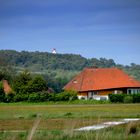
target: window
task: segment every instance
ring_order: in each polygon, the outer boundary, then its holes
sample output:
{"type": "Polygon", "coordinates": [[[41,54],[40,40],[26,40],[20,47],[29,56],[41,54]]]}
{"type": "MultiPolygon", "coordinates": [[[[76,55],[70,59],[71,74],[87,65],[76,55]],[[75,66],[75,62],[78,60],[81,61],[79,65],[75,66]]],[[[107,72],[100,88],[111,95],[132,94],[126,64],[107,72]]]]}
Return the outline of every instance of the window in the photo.
{"type": "Polygon", "coordinates": [[[98,94],[96,93],[98,92],[88,92],[88,94],[90,97],[98,94]]]}
{"type": "Polygon", "coordinates": [[[136,94],[140,93],[140,89],[128,89],[127,92],[127,94],[136,94]]]}
{"type": "Polygon", "coordinates": [[[131,94],[131,90],[129,88],[128,93],[129,94],[131,94]]]}
{"type": "Polygon", "coordinates": [[[75,80],[72,82],[75,84],[78,82],[75,80]]]}
{"type": "Polygon", "coordinates": [[[97,95],[97,92],[92,92],[92,95],[97,95]]]}

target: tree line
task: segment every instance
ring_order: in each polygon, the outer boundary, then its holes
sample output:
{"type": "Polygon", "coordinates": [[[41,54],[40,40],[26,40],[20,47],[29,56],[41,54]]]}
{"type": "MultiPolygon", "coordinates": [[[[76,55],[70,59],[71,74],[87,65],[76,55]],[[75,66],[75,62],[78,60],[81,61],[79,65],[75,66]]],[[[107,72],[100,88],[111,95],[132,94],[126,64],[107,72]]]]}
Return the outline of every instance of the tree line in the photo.
{"type": "Polygon", "coordinates": [[[6,61],[18,68],[27,68],[33,71],[40,72],[47,70],[54,70],[58,69],[80,71],[85,67],[87,67],[95,65],[99,67],[112,67],[116,65],[113,59],[107,59],[103,58],[97,59],[96,58],[88,59],[85,58],[80,55],[68,54],[54,54],[46,52],[31,52],[23,51],[19,52],[12,50],[1,50],[0,53],[0,58],[5,58],[5,62],[6,61]]]}

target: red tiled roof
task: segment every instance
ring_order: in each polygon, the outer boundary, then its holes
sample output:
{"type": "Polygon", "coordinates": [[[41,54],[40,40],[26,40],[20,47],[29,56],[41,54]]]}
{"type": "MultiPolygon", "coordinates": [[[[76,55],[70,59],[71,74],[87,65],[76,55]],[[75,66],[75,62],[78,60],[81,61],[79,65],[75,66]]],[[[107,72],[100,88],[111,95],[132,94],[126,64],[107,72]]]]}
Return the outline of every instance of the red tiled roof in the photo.
{"type": "Polygon", "coordinates": [[[140,88],[140,82],[136,81],[136,80],[129,76],[121,70],[117,68],[85,68],[82,72],[72,79],[64,88],[66,90],[86,91],[97,90],[111,89],[118,88],[140,88]]]}
{"type": "Polygon", "coordinates": [[[7,95],[8,94],[12,92],[12,89],[8,83],[8,81],[6,80],[1,81],[3,82],[3,85],[4,91],[7,95]]]}

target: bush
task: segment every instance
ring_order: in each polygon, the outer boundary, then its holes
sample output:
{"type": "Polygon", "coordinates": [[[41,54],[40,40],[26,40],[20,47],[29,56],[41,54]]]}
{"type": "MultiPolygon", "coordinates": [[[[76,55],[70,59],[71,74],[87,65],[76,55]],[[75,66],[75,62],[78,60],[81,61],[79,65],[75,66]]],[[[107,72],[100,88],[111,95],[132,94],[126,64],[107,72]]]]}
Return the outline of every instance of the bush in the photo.
{"type": "Polygon", "coordinates": [[[47,92],[43,91],[45,92],[40,92],[28,94],[17,94],[13,97],[13,101],[16,102],[24,101],[33,102],[40,102],[47,101],[49,96],[47,92]]]}
{"type": "Polygon", "coordinates": [[[127,95],[123,94],[109,94],[109,98],[111,102],[117,103],[118,102],[123,103],[124,99],[124,97],[127,95]]]}
{"type": "Polygon", "coordinates": [[[29,94],[28,101],[31,102],[39,102],[40,100],[40,95],[35,93],[31,93],[33,94],[29,94]]]}
{"type": "Polygon", "coordinates": [[[135,123],[130,122],[130,124],[129,122],[127,126],[126,133],[127,135],[132,134],[136,134],[137,132],[137,124],[135,123]]]}
{"type": "Polygon", "coordinates": [[[124,103],[133,103],[133,97],[129,95],[128,95],[124,97],[124,103]]]}
{"type": "Polygon", "coordinates": [[[47,101],[55,101],[56,99],[56,94],[54,93],[49,93],[48,96],[47,101]]]}
{"type": "Polygon", "coordinates": [[[56,101],[72,101],[77,99],[77,93],[74,91],[64,91],[64,92],[57,94],[56,93],[55,100],[56,101]]]}
{"type": "Polygon", "coordinates": [[[68,113],[64,114],[64,116],[71,117],[72,115],[72,113],[70,112],[66,112],[68,113]]]}
{"type": "Polygon", "coordinates": [[[39,92],[35,94],[39,94],[40,97],[39,100],[41,102],[47,101],[49,96],[47,92],[43,91],[45,92],[39,92]]]}
{"type": "Polygon", "coordinates": [[[16,96],[12,93],[10,94],[5,95],[5,100],[3,101],[9,103],[10,102],[14,102],[14,96],[16,96]]]}
{"type": "Polygon", "coordinates": [[[58,101],[68,101],[70,97],[70,94],[65,92],[57,94],[56,99],[58,101]]]}
{"type": "Polygon", "coordinates": [[[27,101],[28,99],[28,95],[26,94],[16,94],[13,99],[14,102],[27,101]]]}
{"type": "Polygon", "coordinates": [[[125,94],[109,94],[109,98],[111,102],[118,103],[116,102],[124,103],[122,102],[127,103],[140,103],[140,94],[136,93],[138,94],[129,95],[125,94]]]}
{"type": "Polygon", "coordinates": [[[136,94],[133,94],[133,103],[140,103],[140,93],[136,94]]]}
{"type": "Polygon", "coordinates": [[[49,100],[50,94],[48,94],[48,93],[44,91],[45,92],[40,92],[29,94],[28,101],[31,102],[43,102],[49,100]]]}

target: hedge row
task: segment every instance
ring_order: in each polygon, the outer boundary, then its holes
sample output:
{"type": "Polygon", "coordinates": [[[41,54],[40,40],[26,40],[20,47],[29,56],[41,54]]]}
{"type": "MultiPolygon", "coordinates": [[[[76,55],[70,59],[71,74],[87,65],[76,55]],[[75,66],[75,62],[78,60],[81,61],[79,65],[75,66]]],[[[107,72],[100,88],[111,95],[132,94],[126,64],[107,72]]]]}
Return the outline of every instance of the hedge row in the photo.
{"type": "Polygon", "coordinates": [[[77,98],[77,93],[73,91],[65,91],[63,92],[58,94],[52,93],[40,92],[28,94],[11,94],[3,96],[2,95],[3,99],[1,100],[0,101],[1,102],[19,102],[23,101],[32,102],[38,102],[53,101],[63,101],[76,100],[77,98]]]}
{"type": "Polygon", "coordinates": [[[119,102],[117,103],[140,103],[140,93],[138,94],[129,95],[127,94],[109,94],[109,98],[111,102],[115,103],[119,102]]]}

